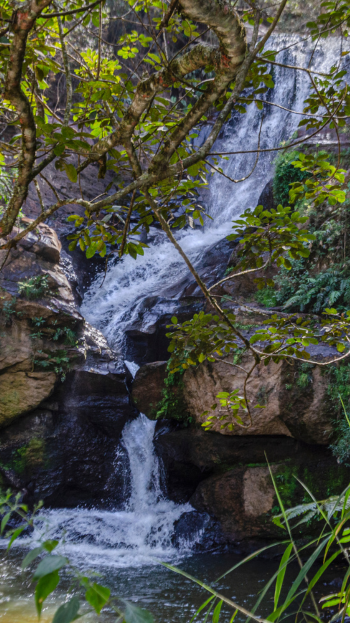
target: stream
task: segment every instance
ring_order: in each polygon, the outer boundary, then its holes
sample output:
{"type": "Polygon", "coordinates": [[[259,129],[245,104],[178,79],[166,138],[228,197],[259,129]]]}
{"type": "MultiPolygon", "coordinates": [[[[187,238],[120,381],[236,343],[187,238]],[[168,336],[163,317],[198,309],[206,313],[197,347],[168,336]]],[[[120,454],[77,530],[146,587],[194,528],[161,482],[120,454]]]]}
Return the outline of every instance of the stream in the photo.
{"type": "MultiPolygon", "coordinates": [[[[185,539],[174,544],[174,530],[179,519],[192,510],[189,504],[177,504],[169,500],[162,486],[161,467],[153,447],[155,423],[142,414],[126,424],[123,432],[122,445],[129,458],[130,472],[125,475],[125,504],[122,510],[76,509],[43,510],[31,537],[23,538],[20,546],[7,556],[3,554],[1,568],[0,619],[1,623],[29,623],[36,620],[29,572],[21,572],[20,563],[29,544],[33,546],[43,536],[60,540],[59,551],[64,554],[82,571],[93,571],[101,574],[101,582],[111,587],[113,594],[121,595],[152,611],[158,622],[187,623],[207,595],[200,587],[162,566],[159,561],[169,562],[210,583],[214,581],[239,560],[239,556],[232,553],[196,553],[193,546],[201,542],[205,528],[199,529],[190,542],[185,539]]],[[[157,308],[145,313],[142,306],[146,297],[159,295],[168,314],[176,305],[175,287],[188,270],[177,252],[160,231],[155,231],[149,238],[149,248],[135,261],[129,256],[110,266],[102,286],[98,278],[85,295],[82,311],[87,320],[102,330],[111,345],[123,349],[126,331],[138,320],[145,331],[162,310],[157,308]]],[[[268,152],[261,155],[252,175],[240,184],[234,184],[216,174],[212,176],[204,199],[213,221],[206,220],[204,228],[180,232],[177,237],[190,259],[198,266],[209,248],[230,233],[232,220],[249,207],[254,208],[261,192],[272,176],[274,153],[268,152]]],[[[276,569],[278,561],[257,559],[220,581],[217,585],[225,594],[247,608],[252,607],[263,585],[276,569]]],[[[252,104],[244,115],[234,114],[215,146],[215,151],[231,151],[256,148],[262,113],[252,104]]],[[[303,72],[297,73],[282,67],[274,67],[273,76],[277,86],[266,94],[267,101],[301,111],[309,88],[309,77],[303,72]]],[[[262,124],[261,148],[265,149],[289,139],[296,130],[300,118],[278,107],[267,106],[262,124]]],[[[247,177],[254,165],[255,154],[231,156],[222,166],[226,174],[235,178],[247,177]]],[[[330,67],[337,55],[338,41],[330,39],[322,42],[322,49],[314,56],[318,71],[330,67]]],[[[276,60],[292,65],[307,66],[308,48],[302,43],[281,52],[276,60]]],[[[269,49],[280,49],[298,42],[297,36],[275,35],[269,49]]],[[[41,620],[45,623],[51,620],[53,609],[62,599],[62,588],[47,604],[41,620]]],[[[221,621],[228,622],[232,613],[224,609],[221,621]]],[[[122,457],[116,457],[116,469],[124,469],[122,457]]],[[[114,620],[108,611],[99,620],[107,622],[114,620]]],[[[203,141],[211,127],[207,127],[196,140],[203,141]]],[[[258,613],[267,615],[271,609],[268,605],[258,613]]],[[[83,620],[95,621],[96,617],[88,615],[83,620]]],[[[69,577],[64,579],[64,587],[69,587],[69,577]]],[[[138,362],[130,367],[135,373],[138,362]]]]}

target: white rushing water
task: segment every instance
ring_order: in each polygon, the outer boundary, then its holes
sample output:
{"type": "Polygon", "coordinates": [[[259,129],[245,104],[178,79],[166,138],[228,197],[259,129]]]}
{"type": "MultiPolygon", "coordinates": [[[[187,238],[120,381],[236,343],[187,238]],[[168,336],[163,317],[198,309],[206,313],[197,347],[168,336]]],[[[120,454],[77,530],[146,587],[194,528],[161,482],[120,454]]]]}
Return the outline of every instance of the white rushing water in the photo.
{"type": "Polygon", "coordinates": [[[175,522],[186,512],[193,510],[189,504],[177,504],[166,499],[161,490],[159,462],[154,452],[153,439],[156,422],[150,420],[142,413],[138,418],[126,424],[123,432],[122,441],[126,449],[130,463],[131,493],[123,511],[109,511],[89,509],[58,509],[42,512],[41,520],[36,522],[34,534],[30,538],[31,542],[41,539],[44,534],[46,538],[60,539],[59,550],[67,556],[71,562],[87,567],[91,566],[132,567],[151,564],[159,560],[169,560],[186,551],[186,545],[178,552],[172,542],[175,522]]]}
{"type": "MultiPolygon", "coordinates": [[[[174,247],[164,236],[162,232],[156,231],[143,258],[138,256],[136,261],[128,256],[110,268],[101,288],[99,280],[95,282],[85,296],[82,312],[85,317],[104,332],[111,345],[122,344],[125,331],[139,319],[145,297],[163,294],[169,286],[176,284],[189,271],[174,247]]],[[[213,221],[206,220],[205,227],[178,233],[177,238],[192,261],[197,264],[209,248],[230,233],[232,219],[239,216],[246,208],[255,208],[261,191],[273,175],[274,152],[266,152],[261,154],[253,174],[242,183],[235,184],[216,173],[211,177],[205,203],[213,221]]],[[[235,114],[225,128],[222,136],[216,142],[213,151],[253,150],[257,148],[259,130],[263,113],[253,104],[248,107],[246,114],[235,114]]],[[[309,90],[310,82],[306,72],[297,72],[275,65],[271,70],[276,86],[264,96],[268,101],[301,112],[309,90]]],[[[277,146],[284,140],[289,139],[297,129],[300,117],[275,106],[268,106],[264,113],[261,134],[261,148],[266,149],[277,146]]],[[[222,161],[221,165],[226,174],[235,179],[239,179],[249,174],[255,164],[255,154],[239,154],[222,161]]],[[[324,41],[312,60],[318,71],[329,68],[339,56],[338,42],[334,39],[324,41]]],[[[307,45],[303,42],[279,53],[277,60],[289,65],[306,66],[309,53],[307,45]]],[[[276,35],[269,45],[269,49],[281,49],[299,40],[287,35],[276,35]]],[[[145,326],[154,322],[153,314],[142,311],[142,321],[145,326]]],[[[210,130],[210,126],[201,133],[200,140],[204,139],[210,130]]]]}

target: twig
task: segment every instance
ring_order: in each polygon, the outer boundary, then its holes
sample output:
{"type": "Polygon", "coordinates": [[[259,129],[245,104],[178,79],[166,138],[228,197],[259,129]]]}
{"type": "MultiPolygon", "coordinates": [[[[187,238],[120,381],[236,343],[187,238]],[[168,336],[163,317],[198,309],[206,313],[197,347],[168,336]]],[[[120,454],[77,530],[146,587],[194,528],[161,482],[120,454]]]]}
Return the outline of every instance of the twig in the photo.
{"type": "Polygon", "coordinates": [[[129,226],[134,203],[134,201],[136,193],[136,188],[133,192],[125,223],[122,240],[119,252],[119,257],[122,257],[126,243],[127,233],[129,226]]]}

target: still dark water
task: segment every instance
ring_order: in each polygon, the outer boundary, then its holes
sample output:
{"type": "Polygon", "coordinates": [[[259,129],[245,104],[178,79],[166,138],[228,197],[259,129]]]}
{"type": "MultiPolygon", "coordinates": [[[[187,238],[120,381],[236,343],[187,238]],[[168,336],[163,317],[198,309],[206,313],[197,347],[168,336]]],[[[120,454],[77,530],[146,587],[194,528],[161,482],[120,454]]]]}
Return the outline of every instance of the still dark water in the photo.
{"type": "MultiPolygon", "coordinates": [[[[198,608],[209,596],[201,587],[160,565],[156,564],[141,567],[115,569],[102,566],[100,570],[101,575],[97,581],[110,587],[113,594],[118,595],[150,610],[158,623],[188,623],[198,608]]],[[[19,566],[24,555],[23,550],[16,550],[7,555],[1,553],[0,619],[1,623],[33,623],[37,620],[33,596],[33,588],[30,571],[22,572],[19,566]]],[[[260,592],[278,567],[278,560],[255,559],[239,568],[219,582],[215,584],[215,588],[249,610],[253,606],[260,592]]],[[[174,562],[177,566],[208,584],[213,584],[217,578],[240,560],[239,556],[231,554],[199,554],[174,562]]],[[[71,583],[69,577],[64,577],[62,589],[57,589],[45,607],[41,621],[47,623],[51,622],[55,610],[65,599],[64,589],[68,591],[71,583]]],[[[342,577],[342,567],[335,567],[327,579],[327,585],[322,582],[316,592],[317,598],[337,590],[338,579],[342,577]]],[[[99,618],[95,614],[87,613],[82,620],[91,623],[98,620],[102,623],[110,623],[115,620],[115,615],[106,611],[99,618]]],[[[259,609],[258,614],[267,617],[273,608],[273,589],[265,599],[264,605],[259,609]]],[[[224,605],[221,612],[220,623],[228,623],[234,611],[224,605]]],[[[298,570],[296,566],[288,572],[286,579],[292,580],[298,570]]],[[[203,622],[205,617],[202,612],[196,620],[203,622]]],[[[237,616],[235,621],[243,621],[244,617],[237,616]]],[[[288,620],[295,621],[295,616],[291,615],[288,620]]]]}

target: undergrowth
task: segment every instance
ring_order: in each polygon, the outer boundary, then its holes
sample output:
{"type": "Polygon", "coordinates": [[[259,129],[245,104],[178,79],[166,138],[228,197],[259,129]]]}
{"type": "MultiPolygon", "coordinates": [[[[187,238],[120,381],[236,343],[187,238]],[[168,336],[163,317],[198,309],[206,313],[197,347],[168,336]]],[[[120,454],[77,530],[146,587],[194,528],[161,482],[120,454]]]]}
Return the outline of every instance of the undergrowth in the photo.
{"type": "Polygon", "coordinates": [[[289,196],[290,183],[306,180],[305,179],[310,176],[307,172],[304,172],[299,169],[294,167],[291,163],[297,159],[298,152],[294,151],[290,152],[282,153],[275,159],[275,172],[273,182],[273,191],[275,203],[285,206],[290,205],[289,196]]]}
{"type": "Polygon", "coordinates": [[[344,463],[349,466],[350,452],[350,427],[346,416],[350,411],[350,363],[343,362],[336,366],[331,366],[327,372],[329,379],[329,384],[327,389],[327,393],[329,398],[330,408],[334,418],[333,422],[336,439],[330,446],[334,455],[337,459],[338,463],[344,463]]]}
{"type": "Polygon", "coordinates": [[[46,296],[50,291],[50,287],[48,281],[48,275],[36,275],[38,276],[28,278],[18,283],[18,291],[20,295],[24,295],[28,300],[34,300],[46,296]]]}
{"type": "Polygon", "coordinates": [[[157,406],[156,419],[173,419],[183,423],[186,426],[192,423],[193,419],[189,414],[183,397],[184,384],[183,377],[185,370],[181,368],[177,371],[173,373],[170,370],[170,362],[167,363],[167,375],[164,381],[164,387],[162,391],[162,398],[157,406]]]}

